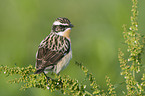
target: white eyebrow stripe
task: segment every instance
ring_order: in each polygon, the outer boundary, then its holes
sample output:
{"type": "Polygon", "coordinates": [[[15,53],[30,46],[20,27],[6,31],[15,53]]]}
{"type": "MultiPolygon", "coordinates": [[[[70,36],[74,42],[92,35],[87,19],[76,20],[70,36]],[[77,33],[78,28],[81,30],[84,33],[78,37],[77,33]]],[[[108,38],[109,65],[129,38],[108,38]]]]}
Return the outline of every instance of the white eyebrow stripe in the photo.
{"type": "Polygon", "coordinates": [[[55,25],[69,25],[67,24],[63,24],[57,21],[56,21],[52,24],[55,25]]]}
{"type": "Polygon", "coordinates": [[[63,24],[61,23],[57,21],[56,21],[52,24],[54,25],[58,25],[63,24]]]}

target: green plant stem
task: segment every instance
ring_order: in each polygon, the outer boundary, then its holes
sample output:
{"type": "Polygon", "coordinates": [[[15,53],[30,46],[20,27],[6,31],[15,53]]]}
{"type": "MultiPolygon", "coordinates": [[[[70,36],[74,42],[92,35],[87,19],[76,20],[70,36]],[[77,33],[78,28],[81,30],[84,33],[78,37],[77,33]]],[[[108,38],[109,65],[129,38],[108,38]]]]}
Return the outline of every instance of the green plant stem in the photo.
{"type": "Polygon", "coordinates": [[[84,92],[90,96],[93,96],[90,92],[86,91],[84,92]]]}
{"type": "MultiPolygon", "coordinates": [[[[133,77],[135,80],[135,72],[136,72],[134,68],[133,70],[133,77]]],[[[135,66],[135,63],[133,61],[133,66],[135,66]]]]}

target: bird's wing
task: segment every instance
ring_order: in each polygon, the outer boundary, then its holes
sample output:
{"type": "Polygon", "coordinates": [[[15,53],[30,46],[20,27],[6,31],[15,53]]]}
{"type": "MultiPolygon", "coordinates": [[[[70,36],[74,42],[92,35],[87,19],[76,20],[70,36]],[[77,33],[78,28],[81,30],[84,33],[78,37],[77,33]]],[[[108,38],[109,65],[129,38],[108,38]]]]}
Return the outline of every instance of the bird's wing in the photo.
{"type": "MultiPolygon", "coordinates": [[[[36,55],[36,66],[37,72],[35,73],[39,73],[43,72],[46,67],[51,66],[55,66],[53,65],[57,64],[58,61],[66,55],[64,54],[67,54],[70,49],[70,43],[68,39],[67,41],[67,39],[63,37],[64,38],[60,40],[60,38],[59,40],[57,36],[57,40],[53,40],[51,39],[56,39],[55,36],[53,38],[49,38],[52,40],[47,40],[47,43],[48,44],[53,44],[46,47],[47,46],[43,46],[39,47],[39,48],[36,55]],[[57,47],[58,48],[52,48],[51,46],[57,47]],[[58,47],[59,45],[61,44],[63,46],[58,47]],[[49,41],[51,42],[53,43],[49,43],[49,41]],[[62,42],[60,44],[58,42],[62,42]],[[60,41],[57,41],[58,40],[60,41]]],[[[46,43],[44,44],[42,45],[45,45],[46,43]]]]}

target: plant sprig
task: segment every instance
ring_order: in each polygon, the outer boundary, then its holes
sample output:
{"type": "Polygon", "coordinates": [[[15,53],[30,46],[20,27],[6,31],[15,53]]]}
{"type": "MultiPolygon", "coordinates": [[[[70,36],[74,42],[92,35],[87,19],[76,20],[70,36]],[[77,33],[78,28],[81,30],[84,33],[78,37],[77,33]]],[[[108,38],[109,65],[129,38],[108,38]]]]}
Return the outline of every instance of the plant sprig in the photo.
{"type": "Polygon", "coordinates": [[[121,70],[122,70],[121,75],[123,75],[126,81],[126,85],[127,93],[125,94],[130,95],[135,95],[133,94],[140,95],[141,95],[144,90],[143,88],[143,84],[138,82],[135,75],[140,72],[142,63],[141,61],[141,57],[143,53],[144,45],[145,43],[141,40],[145,39],[141,37],[144,37],[142,36],[138,33],[138,16],[137,5],[138,1],[136,0],[132,0],[133,3],[131,13],[132,11],[131,21],[131,25],[128,30],[125,25],[123,26],[124,30],[123,34],[124,36],[125,42],[127,45],[128,46],[127,51],[129,54],[128,58],[126,59],[124,58],[124,54],[121,50],[120,48],[119,51],[118,57],[121,65],[120,64],[121,70]]]}

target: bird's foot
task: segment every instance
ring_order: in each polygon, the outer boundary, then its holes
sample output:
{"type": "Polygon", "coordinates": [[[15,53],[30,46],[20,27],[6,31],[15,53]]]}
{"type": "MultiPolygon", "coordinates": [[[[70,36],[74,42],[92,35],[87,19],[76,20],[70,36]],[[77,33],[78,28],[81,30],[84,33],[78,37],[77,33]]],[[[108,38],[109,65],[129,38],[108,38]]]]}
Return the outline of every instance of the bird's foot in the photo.
{"type": "Polygon", "coordinates": [[[47,84],[48,84],[48,80],[50,80],[54,81],[54,79],[53,79],[50,77],[49,77],[43,72],[47,80],[47,84]]]}

